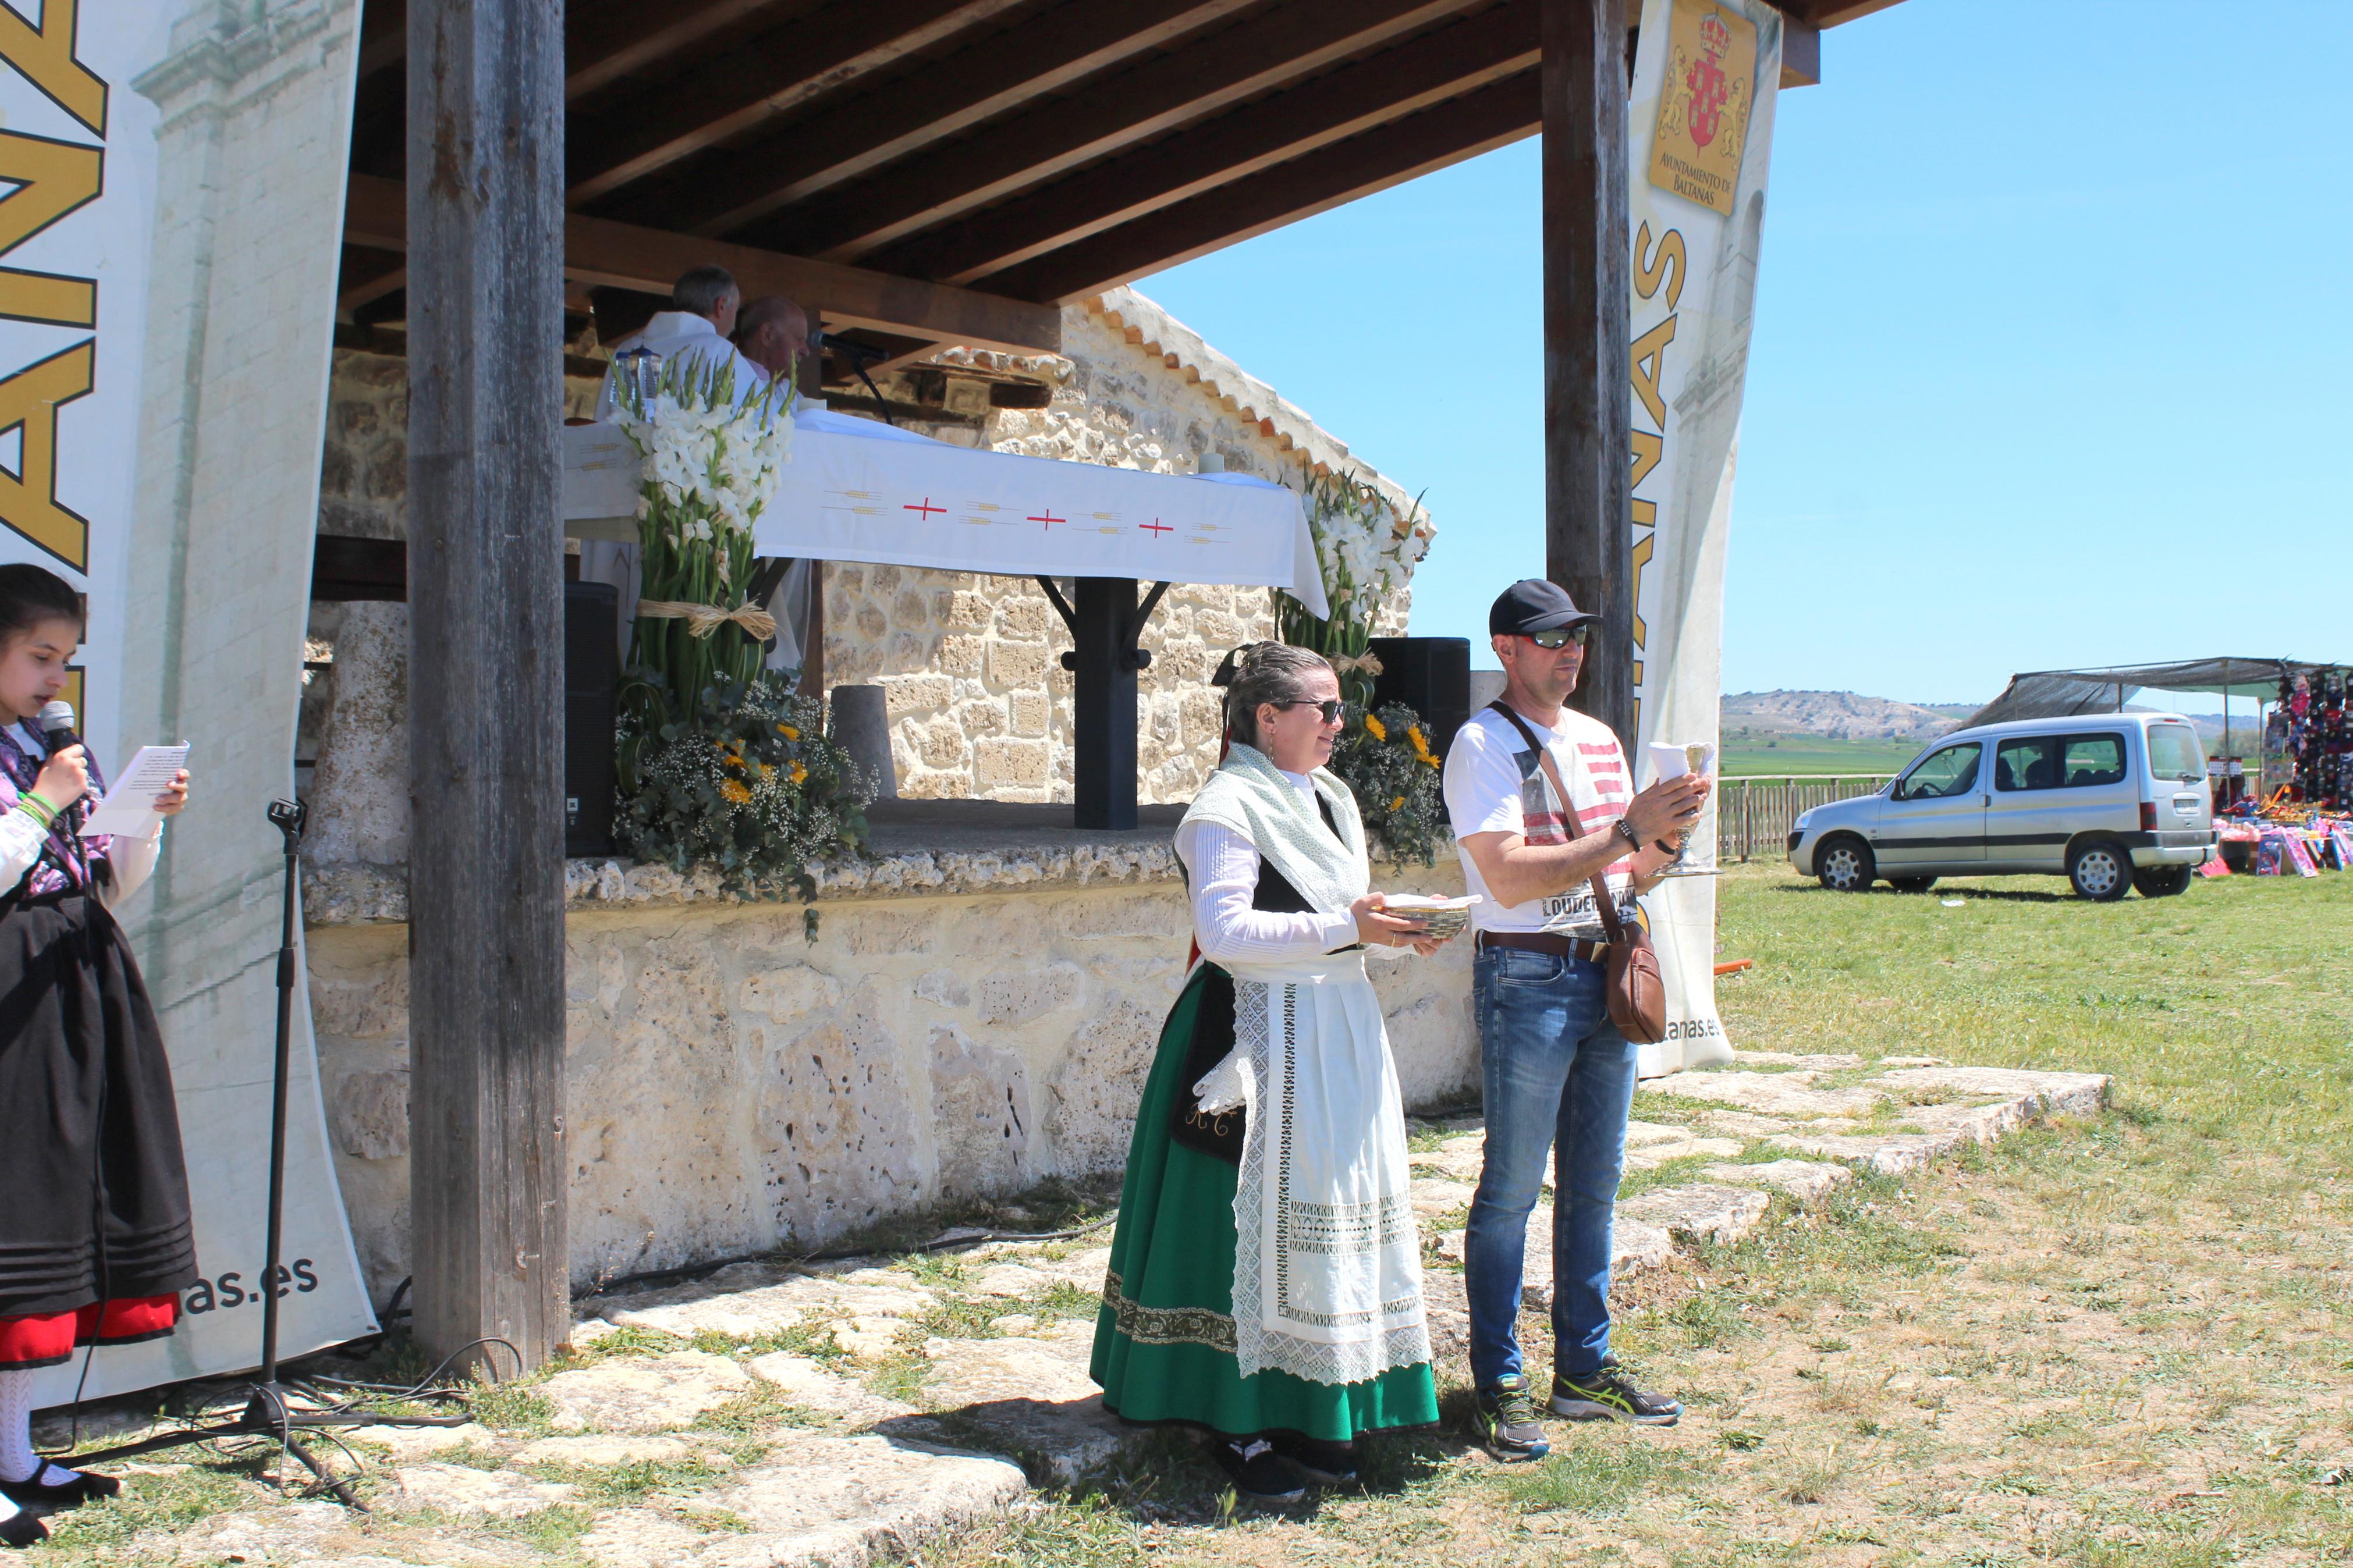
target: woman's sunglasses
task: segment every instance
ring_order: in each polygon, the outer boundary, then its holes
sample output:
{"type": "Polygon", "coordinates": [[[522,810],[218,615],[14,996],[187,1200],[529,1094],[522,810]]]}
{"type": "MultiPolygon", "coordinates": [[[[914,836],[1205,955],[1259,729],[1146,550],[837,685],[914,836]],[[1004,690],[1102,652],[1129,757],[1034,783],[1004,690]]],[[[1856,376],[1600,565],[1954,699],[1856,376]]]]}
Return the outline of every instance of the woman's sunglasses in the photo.
{"type": "Polygon", "coordinates": [[[1591,623],[1580,623],[1572,626],[1545,630],[1525,635],[1540,649],[1557,650],[1572,641],[1581,647],[1588,643],[1591,631],[1591,623]]]}
{"type": "Polygon", "coordinates": [[[1319,711],[1323,722],[1327,725],[1338,723],[1341,720],[1344,705],[1343,700],[1335,699],[1318,701],[1312,700],[1293,700],[1281,702],[1276,705],[1284,708],[1305,706],[1316,708],[1319,711]]]}

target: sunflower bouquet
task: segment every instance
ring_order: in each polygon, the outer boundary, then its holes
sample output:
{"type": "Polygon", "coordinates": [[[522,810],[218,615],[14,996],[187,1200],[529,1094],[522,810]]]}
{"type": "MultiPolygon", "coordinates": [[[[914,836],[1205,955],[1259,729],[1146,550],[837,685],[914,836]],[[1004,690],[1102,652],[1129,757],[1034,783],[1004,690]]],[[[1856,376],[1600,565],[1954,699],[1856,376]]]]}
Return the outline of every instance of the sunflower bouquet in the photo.
{"type": "Polygon", "coordinates": [[[1354,791],[1367,834],[1384,842],[1393,861],[1433,865],[1437,850],[1448,838],[1440,785],[1440,760],[1431,750],[1421,718],[1405,703],[1389,703],[1372,712],[1352,703],[1345,709],[1345,727],[1328,765],[1354,791]]]}
{"type": "Polygon", "coordinates": [[[821,732],[820,705],[766,678],[747,686],[721,675],[709,687],[696,723],[670,721],[647,733],[643,709],[623,720],[622,752],[627,759],[617,831],[626,848],[639,860],[665,864],[681,874],[710,868],[726,889],[747,898],[797,890],[805,900],[815,895],[809,867],[855,850],[865,837],[864,805],[875,794],[876,781],[861,775],[844,750],[821,732]]]}

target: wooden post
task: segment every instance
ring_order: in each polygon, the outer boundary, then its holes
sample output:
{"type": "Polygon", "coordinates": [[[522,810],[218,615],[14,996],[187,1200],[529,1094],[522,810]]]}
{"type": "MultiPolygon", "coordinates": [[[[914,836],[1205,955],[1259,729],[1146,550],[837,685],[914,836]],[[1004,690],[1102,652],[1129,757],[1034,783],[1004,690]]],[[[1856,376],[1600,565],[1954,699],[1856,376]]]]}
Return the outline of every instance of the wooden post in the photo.
{"type": "MultiPolygon", "coordinates": [[[[508,1341],[534,1367],[568,1334],[564,994],[560,426],[562,413],[564,33],[562,0],[407,0],[410,739],[414,817],[410,879],[411,1243],[415,1334],[433,1359],[490,1336],[508,1341]]],[[[513,1360],[475,1349],[466,1361],[511,1373],[513,1360]]]]}
{"type": "Polygon", "coordinates": [[[1573,705],[1606,723],[1630,748],[1635,739],[1630,549],[1630,409],[1625,0],[1540,0],[1545,358],[1546,437],[1546,574],[1583,607],[1602,616],[1573,705]]]}

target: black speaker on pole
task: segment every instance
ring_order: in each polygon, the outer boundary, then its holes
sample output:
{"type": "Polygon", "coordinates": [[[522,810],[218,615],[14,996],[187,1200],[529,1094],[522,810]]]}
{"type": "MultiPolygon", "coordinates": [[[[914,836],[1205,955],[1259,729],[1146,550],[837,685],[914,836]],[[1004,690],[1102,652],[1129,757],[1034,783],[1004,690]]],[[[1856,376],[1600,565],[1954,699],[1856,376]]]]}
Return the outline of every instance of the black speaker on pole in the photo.
{"type": "Polygon", "coordinates": [[[617,635],[618,590],[608,584],[575,581],[565,584],[565,854],[570,857],[601,856],[614,853],[617,697],[619,666],[617,635]]]}
{"type": "Polygon", "coordinates": [[[1443,757],[1456,732],[1470,717],[1470,643],[1463,637],[1371,637],[1368,647],[1384,667],[1375,684],[1375,705],[1401,701],[1415,710],[1426,721],[1431,751],[1443,757]]]}

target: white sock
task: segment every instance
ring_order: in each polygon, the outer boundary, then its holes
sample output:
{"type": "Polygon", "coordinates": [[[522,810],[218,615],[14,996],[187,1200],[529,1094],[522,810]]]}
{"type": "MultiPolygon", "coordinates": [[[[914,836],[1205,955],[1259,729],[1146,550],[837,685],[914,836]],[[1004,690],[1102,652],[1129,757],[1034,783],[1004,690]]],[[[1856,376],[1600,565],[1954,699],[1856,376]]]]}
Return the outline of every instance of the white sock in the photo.
{"type": "Polygon", "coordinates": [[[38,1477],[39,1485],[62,1486],[76,1479],[77,1473],[53,1465],[45,1468],[31,1441],[30,1434],[35,1372],[29,1369],[0,1372],[0,1480],[23,1481],[38,1477]]]}

